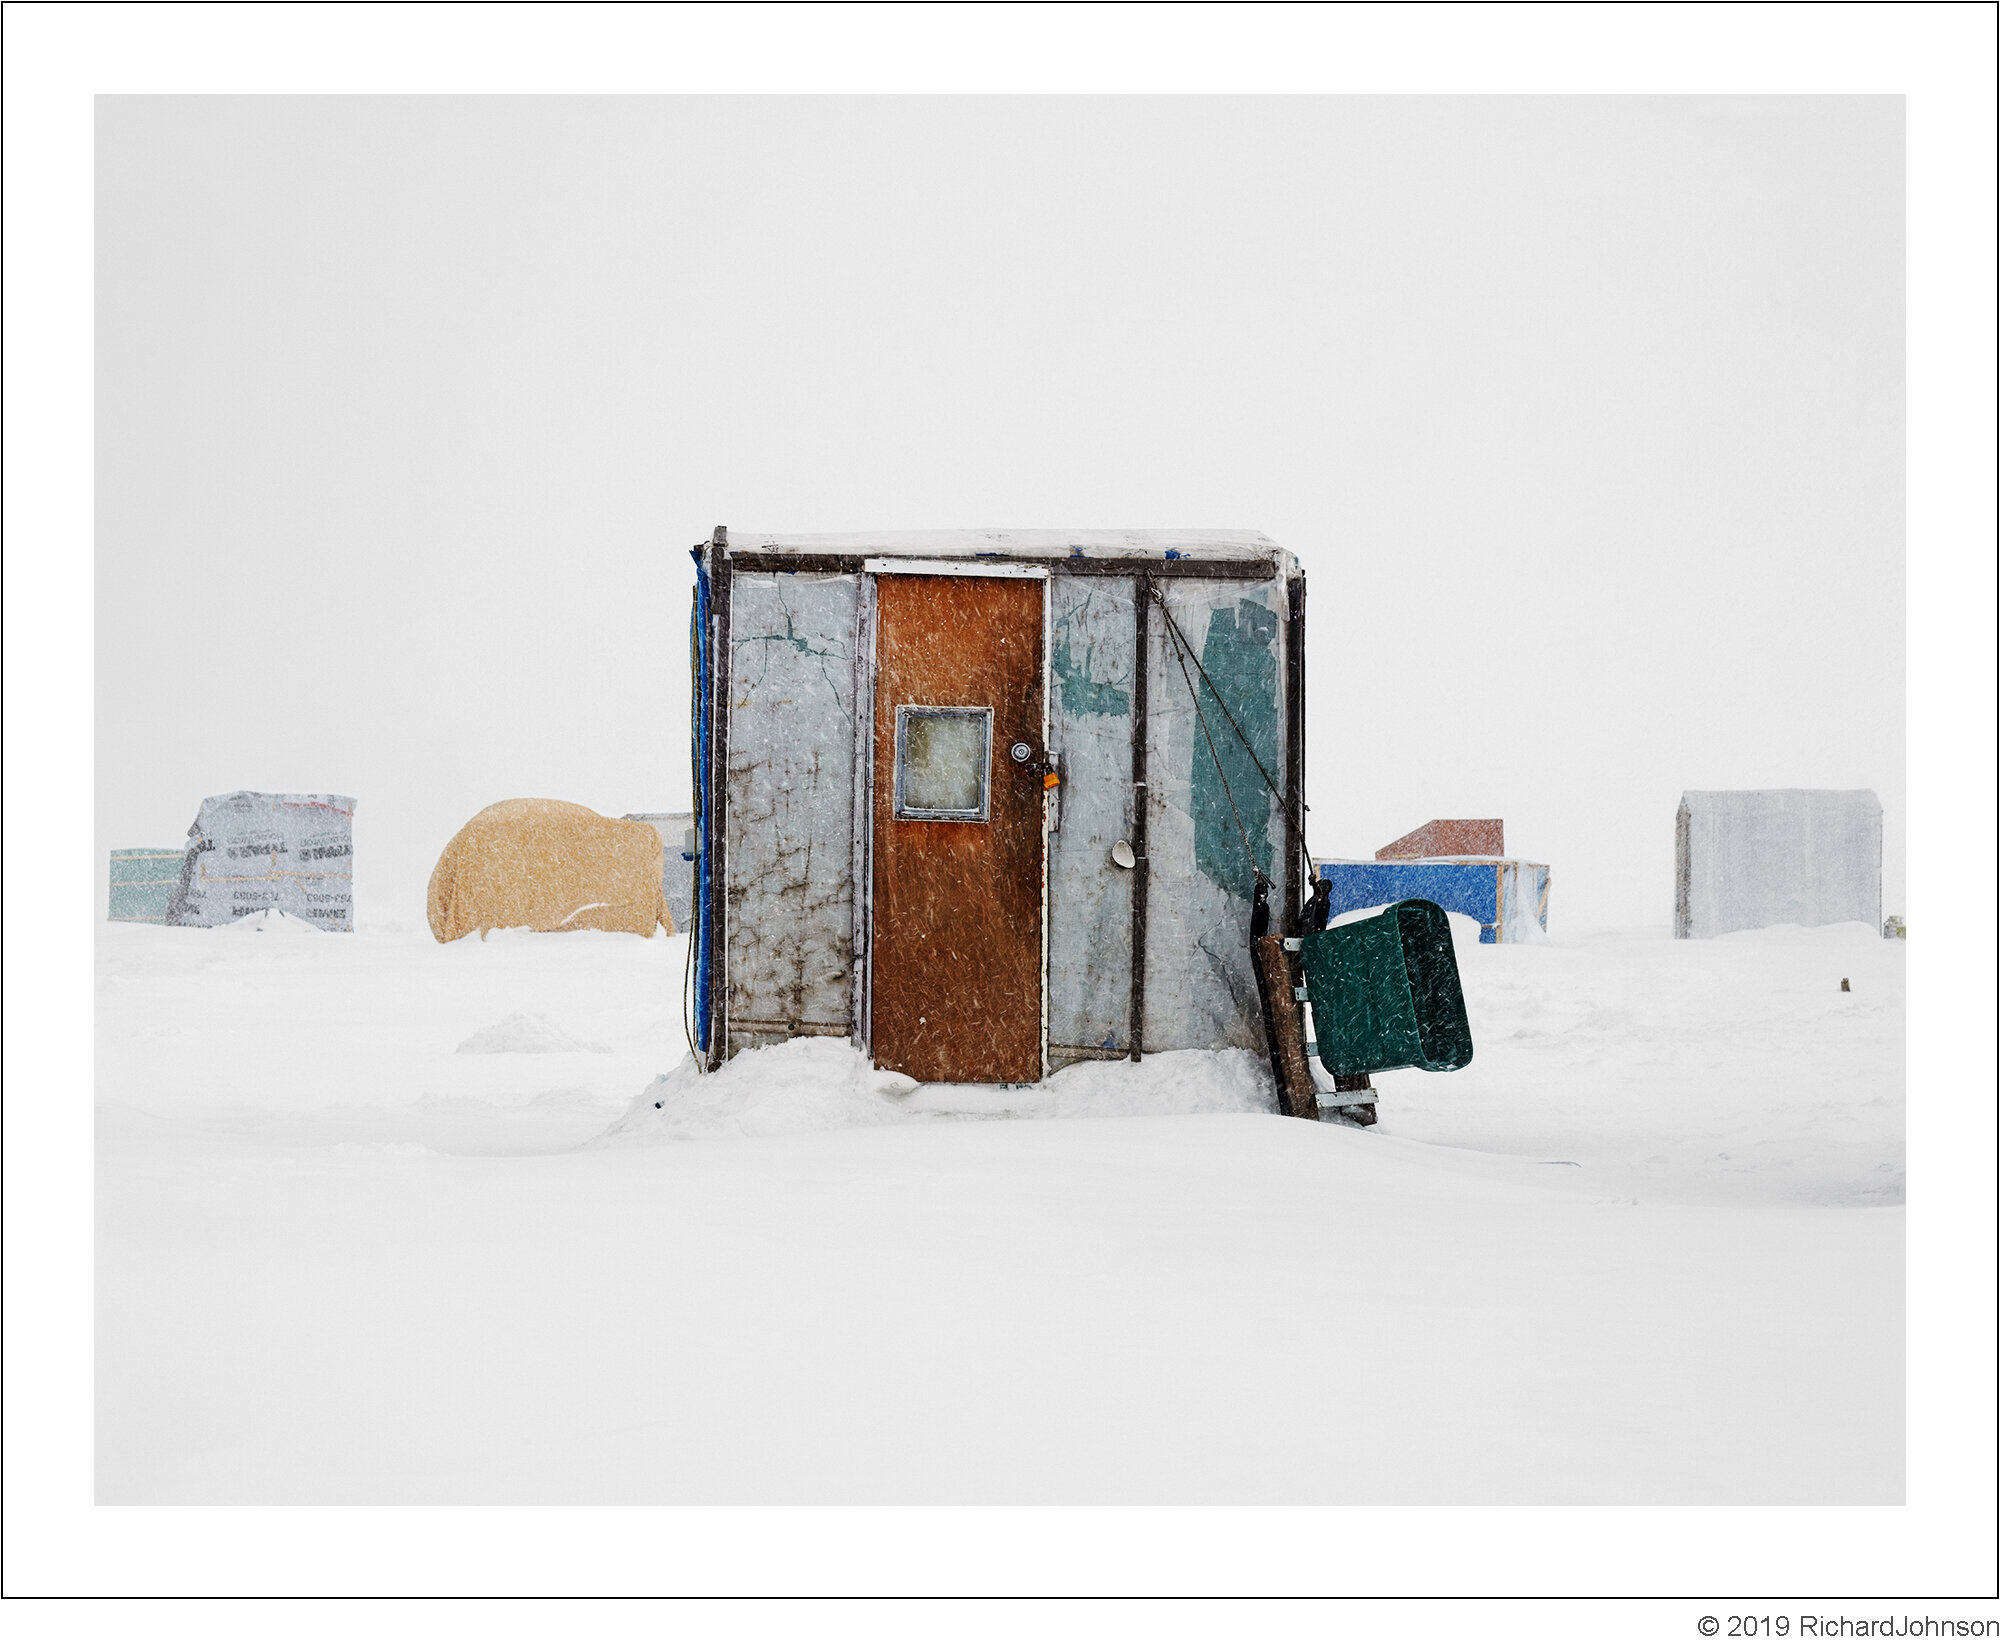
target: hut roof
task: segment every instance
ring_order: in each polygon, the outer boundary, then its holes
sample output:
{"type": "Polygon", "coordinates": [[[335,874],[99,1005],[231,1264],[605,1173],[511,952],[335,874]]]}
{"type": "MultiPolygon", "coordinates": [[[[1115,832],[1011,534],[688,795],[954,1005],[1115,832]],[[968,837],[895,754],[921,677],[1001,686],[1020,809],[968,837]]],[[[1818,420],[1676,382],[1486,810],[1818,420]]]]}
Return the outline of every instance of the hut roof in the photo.
{"type": "Polygon", "coordinates": [[[992,554],[1057,559],[1081,556],[1216,559],[1270,558],[1282,552],[1280,546],[1257,531],[1212,528],[1165,530],[962,529],[806,534],[729,529],[729,553],[935,557],[992,554]]]}

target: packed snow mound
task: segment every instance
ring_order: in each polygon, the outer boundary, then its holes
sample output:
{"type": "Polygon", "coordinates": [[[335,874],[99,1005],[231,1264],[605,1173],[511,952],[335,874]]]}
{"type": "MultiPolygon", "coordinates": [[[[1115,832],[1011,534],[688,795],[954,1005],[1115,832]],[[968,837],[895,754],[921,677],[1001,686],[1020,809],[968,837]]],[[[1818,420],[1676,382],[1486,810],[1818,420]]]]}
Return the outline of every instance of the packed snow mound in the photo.
{"type": "Polygon", "coordinates": [[[579,1040],[545,1017],[533,1013],[517,1011],[498,1022],[474,1033],[457,1047],[458,1053],[609,1053],[609,1046],[579,1040]]]}
{"type": "Polygon", "coordinates": [[[1833,922],[1810,927],[1787,923],[1731,931],[1709,941],[1730,946],[1814,947],[1824,949],[1851,949],[1858,944],[1864,947],[1882,938],[1878,929],[1868,922],[1833,922]]]}
{"type": "Polygon", "coordinates": [[[828,1037],[803,1037],[776,1045],[744,1051],[713,1074],[704,1075],[690,1054],[671,1073],[658,1076],[607,1131],[601,1142],[684,1140],[777,1135],[893,1123],[910,1117],[901,1100],[917,1087],[908,1077],[876,1068],[846,1040],[828,1037]]]}
{"type": "Polygon", "coordinates": [[[713,1074],[704,1076],[691,1057],[653,1082],[607,1132],[602,1142],[765,1136],[905,1122],[981,1119],[1067,1119],[1275,1112],[1269,1071],[1248,1051],[1183,1051],[1150,1055],[1136,1065],[1126,1060],[1074,1064],[1035,1086],[919,1085],[906,1076],[873,1067],[867,1056],[842,1039],[812,1036],[741,1053],[713,1074]]]}
{"type": "Polygon", "coordinates": [[[1078,1064],[1061,1070],[1046,1084],[1053,1113],[1061,1117],[1258,1113],[1278,1112],[1269,1063],[1257,1054],[1239,1048],[1214,1051],[1186,1050],[1149,1054],[1137,1063],[1127,1060],[1078,1064]]]}
{"type": "Polygon", "coordinates": [[[1046,1081],[1027,1087],[940,1085],[918,1087],[908,1101],[913,1112],[936,1118],[1049,1118],[1072,1119],[1205,1114],[1274,1113],[1277,1107],[1268,1064],[1249,1051],[1229,1049],[1216,1051],[1186,1050],[1149,1054],[1136,1064],[1128,1059],[1081,1062],[1061,1069],[1046,1081]]]}
{"type": "Polygon", "coordinates": [[[321,936],[323,932],[310,921],[277,908],[268,908],[228,923],[217,929],[232,932],[249,932],[275,934],[284,938],[294,938],[302,935],[321,936]]]}
{"type": "MultiPolygon", "coordinates": [[[[632,942],[652,941],[628,932],[613,932],[594,929],[572,929],[556,932],[543,932],[526,925],[493,928],[483,933],[474,930],[441,946],[448,951],[475,953],[494,946],[507,947],[518,946],[531,950],[545,950],[552,946],[566,950],[608,947],[615,952],[629,947],[632,942]]],[[[428,930],[428,926],[408,925],[397,929],[404,931],[428,930]]],[[[686,941],[661,932],[659,942],[686,941]]],[[[374,927],[372,922],[366,922],[372,929],[389,930],[388,926],[374,927]]]]}

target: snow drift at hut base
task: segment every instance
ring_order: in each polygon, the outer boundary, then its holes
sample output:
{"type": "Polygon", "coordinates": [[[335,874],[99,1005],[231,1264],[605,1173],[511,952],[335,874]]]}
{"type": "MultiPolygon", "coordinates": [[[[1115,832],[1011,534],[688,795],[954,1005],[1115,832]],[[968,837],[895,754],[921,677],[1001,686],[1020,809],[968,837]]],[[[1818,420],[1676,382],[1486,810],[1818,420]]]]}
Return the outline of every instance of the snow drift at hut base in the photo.
{"type": "Polygon", "coordinates": [[[704,1075],[691,1056],[646,1089],[601,1141],[604,1145],[720,1137],[748,1137],[944,1119],[1109,1118],[1155,1115],[1277,1112],[1268,1070],[1248,1053],[1183,1051],[1155,1054],[1142,1060],[1073,1064],[1034,1086],[922,1085],[902,1074],[877,1068],[845,1039],[804,1037],[741,1053],[712,1075],[704,1075]]]}

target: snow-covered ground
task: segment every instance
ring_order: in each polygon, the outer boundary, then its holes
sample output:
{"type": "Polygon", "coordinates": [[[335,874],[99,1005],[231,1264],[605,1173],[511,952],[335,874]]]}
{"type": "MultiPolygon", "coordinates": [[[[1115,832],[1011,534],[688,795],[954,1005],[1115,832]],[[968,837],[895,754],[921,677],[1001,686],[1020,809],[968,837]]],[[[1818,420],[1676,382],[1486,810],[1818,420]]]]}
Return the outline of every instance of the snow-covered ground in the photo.
{"type": "Polygon", "coordinates": [[[421,927],[326,934],[277,921],[267,929],[104,928],[98,975],[98,1495],[102,1502],[1892,1502],[1903,1496],[1902,946],[1855,926],[1673,943],[1662,929],[1459,951],[1478,1053],[1458,1075],[1380,1075],[1383,1124],[1371,1132],[1278,1119],[1258,1059],[1187,1053],[1070,1069],[1035,1089],[925,1088],[867,1069],[842,1042],[804,1041],[743,1057],[712,1079],[682,1068],[681,939],[503,933],[439,947],[421,927]]]}

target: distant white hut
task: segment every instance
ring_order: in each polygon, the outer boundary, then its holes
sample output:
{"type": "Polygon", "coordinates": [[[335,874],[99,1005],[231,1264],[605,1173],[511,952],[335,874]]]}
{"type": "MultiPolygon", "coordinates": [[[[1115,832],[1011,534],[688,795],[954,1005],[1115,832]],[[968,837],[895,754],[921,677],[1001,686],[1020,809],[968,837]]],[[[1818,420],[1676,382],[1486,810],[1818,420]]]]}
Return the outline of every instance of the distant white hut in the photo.
{"type": "Polygon", "coordinates": [[[1755,791],[1687,791],[1680,800],[1676,828],[1676,938],[1708,938],[1732,931],[1784,924],[1815,926],[1855,920],[1881,929],[1882,809],[1874,792],[1784,789],[1755,791]]]}
{"type": "Polygon", "coordinates": [[[623,820],[650,823],[660,836],[662,844],[662,891],[677,932],[688,931],[692,916],[692,889],[695,849],[693,812],[623,813],[623,820]]]}

